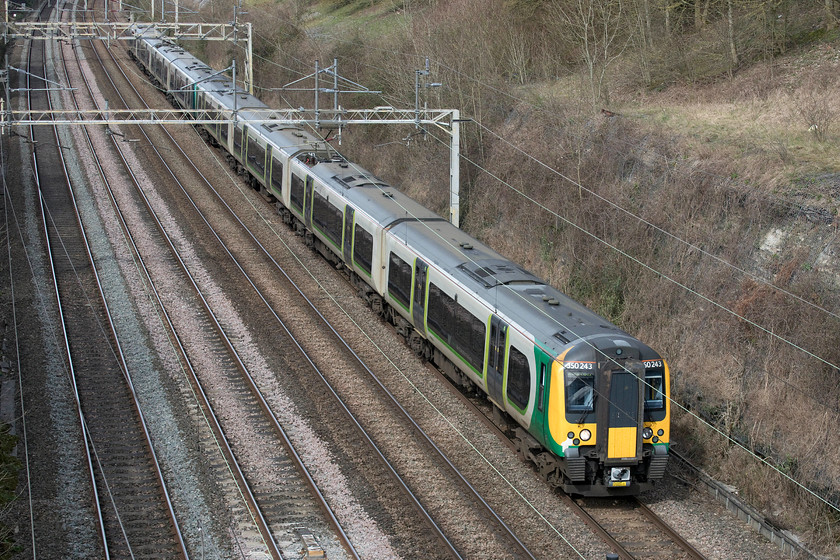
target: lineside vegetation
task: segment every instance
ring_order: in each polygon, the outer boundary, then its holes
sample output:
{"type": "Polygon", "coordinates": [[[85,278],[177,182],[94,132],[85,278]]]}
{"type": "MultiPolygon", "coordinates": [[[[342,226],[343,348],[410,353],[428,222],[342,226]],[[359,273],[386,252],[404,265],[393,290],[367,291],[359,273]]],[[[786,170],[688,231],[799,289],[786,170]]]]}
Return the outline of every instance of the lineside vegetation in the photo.
{"type": "MultiPolygon", "coordinates": [[[[817,551],[837,553],[840,498],[840,444],[835,428],[840,422],[840,310],[840,95],[840,3],[835,0],[465,0],[436,1],[290,0],[254,3],[246,7],[259,46],[256,73],[260,96],[276,107],[312,106],[312,96],[276,89],[313,71],[316,58],[324,67],[337,58],[340,74],[383,94],[343,96],[344,107],[413,106],[415,73],[429,56],[434,81],[443,87],[423,89],[421,102],[437,108],[456,108],[473,121],[462,126],[462,227],[663,352],[672,363],[674,395],[684,410],[675,414],[677,448],[740,492],[777,524],[803,534],[817,551]],[[823,497],[816,498],[790,479],[823,497]]],[[[424,204],[447,216],[448,147],[444,136],[383,128],[346,130],[341,150],[424,204]]],[[[207,44],[203,53],[219,68],[241,54],[231,48],[207,44]]],[[[211,0],[202,7],[205,19],[230,18],[229,2],[211,0]]]]}

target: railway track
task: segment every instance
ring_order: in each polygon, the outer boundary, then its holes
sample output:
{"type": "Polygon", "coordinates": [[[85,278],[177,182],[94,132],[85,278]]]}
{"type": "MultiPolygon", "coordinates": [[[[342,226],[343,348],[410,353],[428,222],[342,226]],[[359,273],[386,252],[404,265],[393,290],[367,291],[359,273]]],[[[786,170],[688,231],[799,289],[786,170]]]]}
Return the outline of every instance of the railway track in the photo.
{"type": "MultiPolygon", "coordinates": [[[[106,184],[109,198],[133,250],[138,264],[174,341],[200,407],[211,433],[204,432],[200,446],[207,453],[220,454],[220,458],[210,463],[216,477],[229,494],[230,514],[234,521],[233,537],[239,550],[258,551],[276,559],[298,552],[302,531],[321,517],[318,505],[308,498],[306,485],[295,466],[295,453],[283,453],[285,436],[270,414],[263,414],[264,404],[256,399],[245,382],[247,370],[207,303],[210,298],[205,295],[185,264],[181,253],[167,234],[157,213],[134,175],[123,151],[119,132],[110,131],[110,136],[127,172],[134,178],[135,189],[128,200],[106,184]],[[191,353],[179,334],[173,318],[173,302],[160,294],[173,288],[154,278],[155,274],[146,263],[123,208],[133,213],[142,212],[140,222],[157,225],[157,231],[133,227],[145,237],[146,255],[167,262],[156,264],[156,269],[181,270],[181,281],[193,287],[195,293],[180,302],[177,315],[194,317],[195,325],[205,332],[217,332],[219,336],[205,338],[201,351],[191,353]],[[271,464],[272,473],[248,471],[249,462],[238,459],[254,452],[254,445],[246,442],[258,439],[262,448],[261,465],[271,464]],[[250,420],[246,431],[228,422],[222,416],[234,413],[250,420]],[[198,372],[208,359],[213,362],[212,370],[221,374],[207,383],[208,374],[198,372]],[[271,490],[270,484],[283,488],[286,495],[271,490]],[[263,510],[276,512],[272,517],[263,510]]],[[[224,524],[214,530],[224,532],[228,529],[224,524]]],[[[91,98],[96,97],[85,79],[91,98]]],[[[97,53],[95,48],[87,52],[97,53]]],[[[208,525],[203,529],[215,529],[208,525]]]]}
{"type": "MultiPolygon", "coordinates": [[[[486,512],[486,516],[490,519],[495,519],[495,523],[489,526],[489,530],[491,531],[501,526],[502,528],[506,527],[499,517],[487,505],[473,490],[472,492],[474,504],[475,503],[479,505],[484,504],[484,511],[486,512]]],[[[517,546],[520,551],[520,556],[525,553],[526,557],[532,556],[527,550],[509,530],[507,530],[508,539],[511,539],[514,546],[517,546]]],[[[426,520],[430,522],[433,529],[432,534],[437,536],[439,540],[441,540],[445,543],[447,543],[447,539],[443,537],[443,533],[440,529],[436,529],[436,525],[432,522],[428,516],[425,516],[426,520]]],[[[404,507],[400,507],[399,504],[392,504],[388,507],[394,508],[396,512],[401,512],[399,517],[404,518],[406,510],[404,507]]],[[[363,437],[361,442],[363,445],[366,440],[369,445],[373,443],[371,439],[366,435],[365,435],[363,430],[359,430],[363,437]]],[[[459,555],[457,549],[451,545],[448,545],[449,554],[453,555],[457,558],[459,555]]],[[[417,498],[411,498],[417,510],[424,511],[417,498]]],[[[430,552],[433,550],[440,548],[440,543],[436,542],[427,546],[430,552]]],[[[453,468],[446,458],[441,455],[439,455],[441,461],[448,464],[449,472],[451,473],[453,468]]],[[[393,501],[398,494],[394,494],[393,492],[387,492],[388,498],[389,501],[393,501]]],[[[397,484],[403,488],[403,490],[407,490],[407,485],[397,478],[397,484]]],[[[358,369],[366,370],[369,375],[371,372],[356,360],[358,369]]],[[[494,541],[498,537],[494,537],[491,533],[486,533],[488,541],[494,541]]],[[[374,454],[384,458],[384,455],[381,451],[374,448],[374,454]]],[[[275,319],[284,330],[286,329],[279,317],[275,316],[275,319]]],[[[488,531],[487,522],[483,520],[482,527],[482,531],[488,531]]],[[[461,483],[465,485],[467,489],[470,489],[469,485],[463,477],[461,477],[461,483]]],[[[479,531],[474,531],[469,537],[469,539],[474,539],[476,535],[479,531]]],[[[302,358],[314,365],[312,361],[304,354],[302,358]]],[[[434,448],[434,446],[428,438],[426,438],[426,444],[434,448]]],[[[395,470],[389,466],[388,470],[391,470],[391,476],[395,475],[395,470]]],[[[423,434],[419,430],[415,423],[414,429],[419,434],[423,434]]],[[[510,543],[505,543],[504,549],[510,549],[510,543]]],[[[391,402],[391,406],[395,406],[395,402],[392,398],[391,402]]],[[[322,372],[317,372],[321,377],[325,379],[322,372]]],[[[405,519],[401,519],[399,523],[406,523],[405,519]]],[[[339,424],[344,421],[340,418],[337,420],[339,424]]],[[[298,292],[295,296],[300,297],[302,293],[298,292]]],[[[252,282],[252,286],[257,289],[256,284],[252,282]]],[[[345,343],[343,345],[349,350],[349,346],[345,343]]],[[[266,301],[263,295],[259,297],[265,301],[266,301]]],[[[383,483],[379,480],[378,484],[382,486],[383,483]]],[[[339,399],[338,405],[343,406],[339,399]]],[[[268,306],[267,309],[270,310],[272,306],[268,306]]],[[[289,342],[296,344],[295,340],[289,342]]],[[[420,534],[424,533],[421,528],[420,534]]],[[[251,239],[255,242],[255,237],[251,239]]],[[[398,404],[395,408],[399,409],[398,404]]],[[[417,540],[418,536],[413,538],[417,540]]],[[[354,421],[355,424],[359,425],[358,423],[354,421]]],[[[355,439],[359,439],[357,435],[355,439]]],[[[463,540],[466,537],[462,536],[463,540]]],[[[337,427],[333,429],[340,429],[337,427]]],[[[337,335],[334,330],[332,331],[337,335]]],[[[395,514],[393,517],[397,517],[395,514]]],[[[460,545],[464,547],[464,544],[460,545]]]]}
{"type": "MultiPolygon", "coordinates": [[[[705,560],[705,556],[678,532],[636,497],[616,499],[600,499],[596,498],[578,499],[556,491],[566,505],[622,560],[631,560],[649,558],[705,560]]],[[[513,433],[515,426],[494,414],[492,407],[485,400],[466,395],[448,381],[442,373],[429,366],[429,370],[439,377],[461,401],[466,406],[472,409],[487,429],[495,433],[499,440],[513,451],[517,451],[517,447],[507,435],[513,433]]]]}
{"type": "MultiPolygon", "coordinates": [[[[143,557],[148,554],[160,558],[183,558],[187,555],[160,467],[153,450],[140,406],[134,396],[131,378],[95,266],[77,207],[58,135],[54,128],[29,131],[33,146],[33,166],[40,195],[43,223],[64,341],[66,369],[73,387],[91,480],[92,502],[103,557],[143,557]]],[[[34,41],[29,50],[29,106],[38,109],[52,108],[45,71],[48,59],[45,41],[34,41]]],[[[50,12],[45,4],[42,15],[50,12]]]]}
{"type": "Polygon", "coordinates": [[[627,498],[614,500],[598,499],[570,500],[579,516],[608,542],[615,553],[624,560],[648,558],[704,560],[705,556],[696,549],[674,529],[636,498],[627,498]]]}
{"type": "MultiPolygon", "coordinates": [[[[298,337],[304,353],[294,358],[289,357],[290,352],[284,349],[282,357],[275,357],[269,369],[275,371],[289,367],[288,378],[278,382],[283,390],[295,394],[295,402],[302,402],[307,411],[300,414],[304,420],[314,422],[324,418],[327,411],[331,417],[342,402],[355,410],[363,409],[358,414],[358,426],[363,427],[381,423],[386,427],[373,430],[366,436],[350,436],[347,430],[347,417],[342,416],[332,425],[319,426],[326,438],[345,439],[338,447],[340,455],[349,461],[345,469],[356,474],[368,491],[387,497],[374,500],[379,503],[383,511],[377,522],[404,532],[418,532],[429,526],[421,517],[412,520],[398,519],[401,511],[408,509],[428,509],[431,517],[443,519],[439,531],[441,535],[452,535],[452,548],[450,552],[438,552],[440,557],[481,555],[498,553],[507,554],[517,547],[516,531],[509,531],[510,536],[500,537],[494,535],[505,526],[500,514],[488,510],[476,516],[473,525],[453,529],[454,524],[464,524],[464,518],[444,519],[447,514],[446,507],[440,499],[430,494],[422,483],[441,475],[429,474],[446,471],[446,459],[432,471],[426,463],[419,467],[409,464],[419,459],[404,456],[406,448],[392,445],[388,440],[400,439],[411,441],[423,439],[417,432],[407,438],[401,434],[408,428],[382,421],[386,408],[401,409],[395,398],[380,390],[374,390],[375,398],[367,388],[362,390],[347,388],[352,384],[374,386],[378,384],[385,390],[384,384],[370,378],[364,367],[351,372],[354,353],[349,343],[342,343],[347,349],[339,352],[344,355],[339,358],[332,354],[327,361],[322,355],[305,356],[306,348],[323,344],[324,339],[305,333],[295,332],[295,325],[289,327],[290,336],[298,337]],[[411,471],[402,484],[419,489],[414,504],[403,502],[388,503],[398,494],[402,494],[401,484],[394,479],[385,485],[379,481],[388,469],[388,463],[393,470],[404,474],[411,471]],[[391,462],[385,461],[376,469],[372,468],[369,457],[359,459],[350,457],[362,445],[367,445],[365,438],[381,445],[378,453],[391,462]],[[326,384],[318,388],[312,387],[312,366],[320,366],[320,373],[326,384]],[[470,541],[481,540],[488,548],[477,549],[470,541]],[[325,390],[334,392],[336,400],[327,400],[325,390]],[[418,508],[418,504],[433,504],[418,508]],[[377,407],[369,406],[374,401],[377,407]],[[339,370],[337,374],[329,369],[339,370]]],[[[275,281],[268,282],[263,277],[266,273],[281,276],[277,259],[268,255],[276,252],[260,247],[255,236],[245,236],[233,221],[225,225],[211,227],[220,229],[219,236],[221,244],[231,246],[230,260],[241,259],[243,254],[264,251],[264,255],[252,260],[246,259],[235,265],[226,264],[219,266],[218,276],[247,273],[253,277],[252,286],[246,289],[247,295],[239,288],[231,288],[230,292],[252,299],[254,293],[260,293],[265,303],[266,310],[257,311],[257,307],[241,305],[240,309],[259,317],[254,323],[263,324],[267,321],[275,321],[271,336],[262,339],[283,348],[296,344],[292,339],[278,338],[276,333],[282,329],[283,317],[271,318],[270,309],[283,310],[284,315],[296,325],[301,324],[306,325],[305,331],[324,319],[302,306],[288,304],[293,299],[299,299],[304,290],[290,285],[281,289],[275,281]]],[[[206,351],[211,360],[220,364],[219,370],[229,375],[228,379],[215,378],[208,386],[206,391],[209,396],[207,400],[216,399],[221,392],[232,396],[243,412],[236,414],[257,418],[251,435],[260,440],[275,441],[270,434],[276,428],[271,428],[264,412],[258,412],[254,390],[241,383],[242,376],[231,372],[241,368],[230,363],[231,351],[220,346],[206,351]]],[[[303,516],[292,522],[278,521],[281,517],[288,516],[288,503],[301,500],[302,494],[298,491],[287,491],[288,498],[280,497],[277,491],[270,486],[251,488],[258,506],[249,506],[234,514],[237,518],[252,516],[256,507],[265,512],[270,534],[283,535],[277,540],[284,541],[279,548],[295,546],[290,539],[295,532],[293,526],[310,522],[311,518],[303,516]]],[[[214,208],[212,221],[219,223],[215,213],[233,212],[221,202],[208,203],[201,199],[188,202],[177,193],[178,200],[175,204],[180,208],[209,206],[214,208]]],[[[431,551],[442,542],[439,536],[413,541],[407,538],[399,544],[407,549],[419,544],[431,551]]],[[[204,233],[204,226],[210,228],[210,217],[200,218],[194,213],[187,220],[192,228],[198,228],[204,233]],[[206,226],[200,224],[206,221],[206,226]]],[[[211,193],[207,186],[198,181],[199,186],[182,184],[185,194],[190,191],[206,198],[211,193]]],[[[224,331],[236,329],[219,320],[220,327],[213,326],[205,315],[205,322],[200,325],[204,331],[219,330],[224,331]]],[[[226,432],[223,426],[224,420],[220,420],[216,438],[202,439],[201,448],[208,449],[218,444],[218,433],[226,432]]],[[[276,406],[282,402],[276,394],[265,394],[265,400],[268,407],[276,406]]],[[[448,500],[458,501],[465,489],[448,489],[444,491],[449,495],[448,500]]],[[[270,460],[279,466],[280,471],[294,470],[279,456],[270,460]]],[[[173,165],[173,175],[183,174],[185,165],[182,161],[173,165]]],[[[418,449],[431,450],[436,446],[430,443],[410,444],[418,449]]],[[[243,444],[232,441],[232,456],[248,453],[235,448],[243,444]]],[[[150,136],[146,141],[150,147],[160,143],[161,136],[150,136]]],[[[520,542],[521,547],[515,557],[530,555],[527,546],[520,542]]],[[[230,468],[230,460],[218,463],[217,469],[221,471],[230,468]]],[[[245,479],[259,477],[259,470],[243,475],[245,479]]],[[[114,131],[126,138],[136,139],[137,135],[114,131]]],[[[255,384],[265,386],[272,381],[260,378],[255,384]]],[[[203,392],[199,387],[200,379],[195,379],[196,392],[203,392]]],[[[174,151],[177,142],[173,142],[165,152],[174,151]]],[[[160,156],[161,160],[172,160],[171,154],[160,156]]],[[[239,361],[253,363],[253,358],[244,357],[239,361]]],[[[471,498],[475,505],[484,500],[480,498],[471,498]]],[[[207,283],[204,279],[197,279],[195,285],[207,283]]],[[[233,341],[231,347],[242,346],[238,341],[233,341]]],[[[174,304],[161,302],[161,308],[174,304]]],[[[468,487],[466,475],[461,484],[468,487]]],[[[148,272],[149,279],[155,276],[155,272],[148,272]]],[[[420,451],[417,455],[426,455],[428,451],[420,451]]],[[[448,511],[449,515],[454,517],[459,514],[448,511]]],[[[121,195],[115,193],[114,197],[115,202],[121,195]]],[[[262,375],[256,372],[254,377],[258,379],[262,375]]],[[[204,411],[215,407],[209,404],[204,411]]],[[[541,548],[539,557],[546,551],[541,548]]],[[[185,352],[184,361],[189,357],[185,352]]],[[[173,332],[179,330],[173,326],[173,332]]]]}
{"type": "MultiPolygon", "coordinates": [[[[237,394],[242,395],[245,393],[240,390],[233,390],[227,389],[229,390],[220,391],[226,395],[235,395],[237,394]]],[[[270,496],[272,492],[268,491],[262,492],[255,492],[265,496],[270,496]]],[[[288,513],[289,509],[287,506],[285,509],[285,516],[288,517],[288,513]]],[[[217,382],[215,385],[219,385],[217,382]]],[[[261,430],[264,432],[266,430],[261,430]]],[[[252,478],[257,478],[256,476],[252,478]]],[[[269,446],[270,448],[270,443],[269,446]]]]}

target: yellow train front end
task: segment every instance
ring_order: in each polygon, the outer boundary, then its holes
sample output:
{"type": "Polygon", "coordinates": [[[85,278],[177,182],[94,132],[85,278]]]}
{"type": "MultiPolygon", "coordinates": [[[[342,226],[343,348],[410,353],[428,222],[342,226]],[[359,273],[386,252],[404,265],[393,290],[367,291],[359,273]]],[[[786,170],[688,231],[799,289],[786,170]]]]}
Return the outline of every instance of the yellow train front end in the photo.
{"type": "Polygon", "coordinates": [[[590,496],[636,495],[650,488],[663,476],[667,463],[670,437],[669,372],[667,363],[657,354],[645,346],[630,345],[623,338],[607,342],[579,344],[567,350],[552,363],[549,401],[546,413],[545,445],[561,460],[563,474],[561,487],[568,493],[590,496]]]}

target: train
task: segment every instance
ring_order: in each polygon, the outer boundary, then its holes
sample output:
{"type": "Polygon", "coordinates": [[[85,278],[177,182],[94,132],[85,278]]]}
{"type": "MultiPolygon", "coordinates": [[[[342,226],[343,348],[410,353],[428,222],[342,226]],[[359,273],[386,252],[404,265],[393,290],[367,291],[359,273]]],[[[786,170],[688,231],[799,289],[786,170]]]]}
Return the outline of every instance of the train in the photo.
{"type": "Polygon", "coordinates": [[[195,124],[207,141],[223,150],[230,165],[277,210],[284,221],[336,267],[342,268],[367,305],[393,326],[419,356],[437,366],[458,386],[482,393],[510,425],[509,433],[518,451],[551,486],[576,496],[631,496],[649,490],[664,476],[670,449],[670,376],[668,364],[656,351],[458,228],[355,163],[348,162],[327,140],[299,125],[265,120],[267,105],[149,26],[135,23],[129,46],[130,55],[176,107],[210,116],[231,115],[224,123],[195,124]]]}

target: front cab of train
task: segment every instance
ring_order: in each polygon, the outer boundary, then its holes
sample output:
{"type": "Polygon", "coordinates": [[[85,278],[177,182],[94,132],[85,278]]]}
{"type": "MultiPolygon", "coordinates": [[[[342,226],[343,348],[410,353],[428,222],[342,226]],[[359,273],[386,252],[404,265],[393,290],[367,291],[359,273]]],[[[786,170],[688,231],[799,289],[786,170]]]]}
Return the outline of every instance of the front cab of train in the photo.
{"type": "Polygon", "coordinates": [[[664,475],[669,450],[669,372],[667,364],[659,355],[646,347],[638,348],[638,340],[610,339],[588,341],[571,348],[553,362],[547,418],[546,446],[557,456],[562,458],[563,482],[562,487],[567,493],[589,496],[636,495],[650,488],[664,475]]]}

